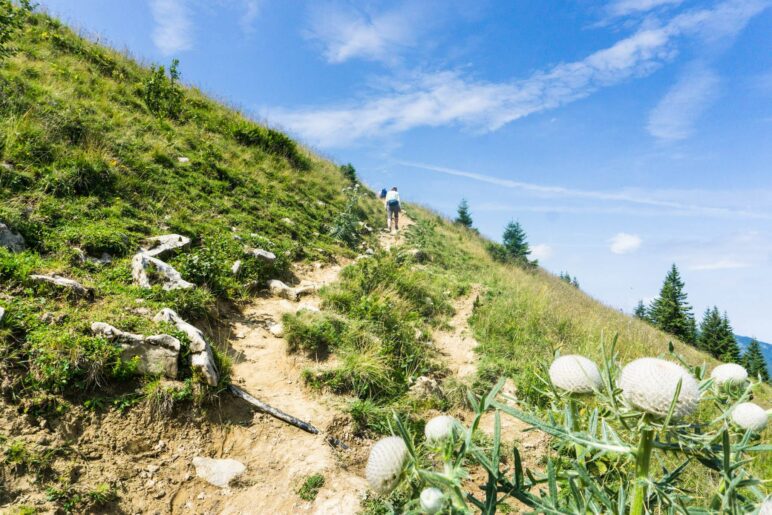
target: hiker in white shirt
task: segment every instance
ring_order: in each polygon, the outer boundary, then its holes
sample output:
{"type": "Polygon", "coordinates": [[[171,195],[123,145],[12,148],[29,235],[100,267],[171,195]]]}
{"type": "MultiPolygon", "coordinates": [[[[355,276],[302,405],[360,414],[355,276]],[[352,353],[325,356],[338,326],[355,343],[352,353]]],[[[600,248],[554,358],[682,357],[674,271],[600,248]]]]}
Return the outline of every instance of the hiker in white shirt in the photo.
{"type": "Polygon", "coordinates": [[[385,203],[387,211],[387,222],[388,230],[391,231],[392,227],[392,218],[394,222],[394,228],[397,232],[399,229],[400,197],[396,187],[394,187],[386,194],[385,203]]]}

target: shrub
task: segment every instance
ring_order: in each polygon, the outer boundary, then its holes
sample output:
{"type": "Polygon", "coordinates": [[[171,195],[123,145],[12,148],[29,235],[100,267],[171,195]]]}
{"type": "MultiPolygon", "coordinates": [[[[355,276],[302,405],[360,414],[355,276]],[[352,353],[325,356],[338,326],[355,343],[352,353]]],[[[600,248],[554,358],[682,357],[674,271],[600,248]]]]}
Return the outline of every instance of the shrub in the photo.
{"type": "Polygon", "coordinates": [[[282,321],[289,352],[295,352],[302,351],[317,358],[325,357],[330,350],[336,348],[341,339],[346,327],[345,321],[340,317],[332,315],[314,313],[309,311],[301,311],[295,314],[288,313],[283,316],[282,321]]]}
{"type": "Polygon", "coordinates": [[[82,156],[69,163],[59,167],[45,178],[44,190],[49,192],[59,197],[69,197],[79,195],[103,195],[112,193],[115,180],[115,176],[107,163],[98,158],[82,156]]]}
{"type": "Polygon", "coordinates": [[[179,271],[187,280],[198,285],[206,285],[216,296],[223,296],[235,290],[238,286],[238,282],[231,271],[232,262],[240,255],[240,249],[231,238],[223,237],[217,237],[203,241],[202,245],[184,254],[175,261],[179,264],[179,271]]]}
{"type": "Polygon", "coordinates": [[[145,80],[142,87],[143,94],[143,98],[148,109],[154,114],[160,117],[166,117],[174,119],[178,119],[182,111],[184,93],[179,84],[180,75],[178,70],[179,60],[174,59],[169,68],[169,75],[167,78],[165,66],[152,66],[150,73],[145,80]]]}
{"type": "Polygon", "coordinates": [[[331,225],[330,232],[331,236],[351,248],[355,248],[361,238],[359,230],[360,212],[358,206],[361,195],[358,184],[344,189],[344,193],[346,200],[343,210],[339,213],[331,225]]]}
{"type": "Polygon", "coordinates": [[[11,284],[22,284],[31,272],[41,264],[40,258],[36,255],[28,252],[17,253],[13,253],[3,247],[0,247],[0,279],[11,284]]]}
{"type": "Polygon", "coordinates": [[[344,177],[352,183],[356,183],[357,179],[357,174],[356,170],[352,164],[348,163],[340,166],[340,170],[344,177]]]}
{"type": "Polygon", "coordinates": [[[27,16],[32,10],[32,5],[30,0],[21,0],[20,7],[16,7],[10,0],[0,0],[0,62],[16,52],[16,48],[12,46],[17,31],[23,24],[27,16]]]}
{"type": "Polygon", "coordinates": [[[286,135],[278,131],[252,123],[240,123],[233,130],[233,137],[240,143],[246,146],[254,146],[266,152],[285,158],[294,167],[298,169],[304,170],[309,168],[310,164],[308,160],[300,151],[296,143],[286,135]]]}

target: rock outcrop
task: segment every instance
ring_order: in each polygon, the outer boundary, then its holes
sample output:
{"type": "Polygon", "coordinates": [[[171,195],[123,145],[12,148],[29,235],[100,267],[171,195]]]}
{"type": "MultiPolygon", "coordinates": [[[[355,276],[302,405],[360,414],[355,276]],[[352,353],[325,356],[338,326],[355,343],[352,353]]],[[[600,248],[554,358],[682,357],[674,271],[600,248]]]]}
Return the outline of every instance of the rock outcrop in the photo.
{"type": "Polygon", "coordinates": [[[142,249],[141,253],[151,257],[159,258],[159,259],[168,257],[178,250],[189,246],[191,241],[190,238],[176,234],[169,234],[152,237],[148,239],[149,245],[147,249],[142,249]]]}
{"type": "Polygon", "coordinates": [[[191,363],[191,367],[199,372],[209,386],[217,386],[219,379],[219,374],[216,367],[213,353],[210,345],[206,340],[202,331],[185,321],[174,311],[168,308],[164,308],[154,317],[154,321],[159,322],[167,322],[172,324],[187,336],[190,341],[191,363]]]}
{"type": "Polygon", "coordinates": [[[13,231],[4,223],[0,222],[0,247],[4,247],[13,252],[22,252],[26,247],[25,239],[19,234],[13,231]]]}
{"type": "Polygon", "coordinates": [[[48,284],[54,288],[63,292],[73,297],[89,300],[93,300],[94,296],[93,289],[86,287],[74,280],[55,274],[49,275],[30,275],[29,280],[34,283],[48,284]]]}
{"type": "Polygon", "coordinates": [[[173,267],[165,262],[141,252],[135,255],[132,260],[132,276],[135,283],[141,287],[146,288],[152,287],[152,282],[151,277],[161,279],[163,290],[187,289],[194,288],[195,285],[182,279],[181,274],[173,267]]]}
{"type": "Polygon", "coordinates": [[[106,323],[100,322],[94,322],[91,326],[92,333],[102,337],[120,346],[122,353],[121,358],[125,361],[130,361],[136,357],[139,358],[138,372],[142,374],[155,374],[162,375],[175,380],[179,371],[177,364],[181,345],[178,339],[166,334],[145,336],[122,331],[106,323]]]}

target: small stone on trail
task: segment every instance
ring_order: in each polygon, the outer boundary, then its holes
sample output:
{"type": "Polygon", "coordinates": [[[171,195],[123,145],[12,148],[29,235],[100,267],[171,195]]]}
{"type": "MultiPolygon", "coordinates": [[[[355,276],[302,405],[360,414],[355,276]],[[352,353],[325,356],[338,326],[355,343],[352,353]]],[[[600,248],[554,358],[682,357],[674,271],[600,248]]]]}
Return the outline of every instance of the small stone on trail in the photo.
{"type": "Polygon", "coordinates": [[[262,249],[258,249],[247,247],[244,250],[245,253],[266,262],[274,262],[276,259],[276,255],[273,253],[262,249]]]}
{"type": "MultiPolygon", "coordinates": [[[[192,459],[192,463],[196,470],[196,475],[213,485],[222,488],[227,488],[232,480],[245,472],[246,468],[244,464],[238,461],[231,459],[213,459],[198,456],[192,459]]],[[[200,494],[199,498],[203,498],[200,494]]]]}
{"type": "Polygon", "coordinates": [[[299,296],[297,291],[287,285],[281,281],[276,279],[268,280],[268,287],[270,291],[273,295],[287,299],[293,301],[297,301],[299,296]]]}
{"type": "Polygon", "coordinates": [[[284,329],[282,324],[278,323],[277,323],[270,326],[269,331],[272,335],[278,338],[282,338],[284,334],[284,329]]]}

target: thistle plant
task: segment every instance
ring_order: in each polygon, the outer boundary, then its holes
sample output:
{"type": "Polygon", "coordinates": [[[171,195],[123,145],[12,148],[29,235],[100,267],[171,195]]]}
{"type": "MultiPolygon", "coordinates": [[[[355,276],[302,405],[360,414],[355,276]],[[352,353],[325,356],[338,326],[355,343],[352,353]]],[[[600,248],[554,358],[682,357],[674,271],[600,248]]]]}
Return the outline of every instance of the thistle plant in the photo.
{"type": "MultiPolygon", "coordinates": [[[[705,366],[691,368],[672,349],[665,357],[637,359],[621,367],[616,356],[614,338],[607,352],[604,343],[602,368],[583,356],[572,355],[555,358],[544,379],[546,393],[552,400],[550,407],[540,414],[515,407],[517,400],[500,394],[504,379],[483,397],[468,395],[474,416],[468,426],[445,414],[427,421],[424,438],[411,434],[396,416],[394,426],[395,439],[403,443],[399,472],[390,470],[388,477],[396,480],[373,483],[383,495],[398,487],[412,499],[401,508],[407,513],[492,513],[514,499],[535,513],[611,513],[615,514],[674,513],[765,513],[772,501],[765,499],[761,480],[752,476],[748,466],[759,453],[772,451],[772,446],[761,443],[759,434],[766,426],[769,413],[750,401],[758,384],[736,367],[717,366],[708,378],[705,366]],[[517,446],[504,457],[501,436],[501,416],[512,416],[552,437],[543,470],[524,470],[517,446]],[[702,468],[720,483],[707,497],[697,497],[683,485],[684,472],[702,468]],[[476,437],[483,414],[493,411],[494,423],[492,442],[476,437]],[[481,473],[488,477],[483,485],[470,481],[481,473]]],[[[384,454],[381,442],[374,446],[370,461],[384,454]]]]}

